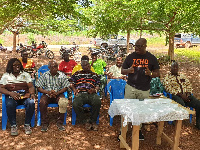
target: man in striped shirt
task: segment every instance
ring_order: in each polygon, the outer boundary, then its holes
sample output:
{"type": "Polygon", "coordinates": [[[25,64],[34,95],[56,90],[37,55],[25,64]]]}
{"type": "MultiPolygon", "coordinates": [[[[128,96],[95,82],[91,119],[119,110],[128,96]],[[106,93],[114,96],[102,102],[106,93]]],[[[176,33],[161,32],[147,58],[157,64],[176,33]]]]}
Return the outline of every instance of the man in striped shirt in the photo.
{"type": "Polygon", "coordinates": [[[85,104],[87,104],[91,105],[92,109],[91,110],[91,115],[90,119],[86,122],[86,129],[88,130],[92,129],[96,131],[97,129],[98,131],[98,125],[96,124],[97,118],[98,117],[101,105],[100,95],[99,97],[97,94],[98,89],[99,91],[100,80],[97,74],[91,71],[91,67],[90,63],[86,60],[82,60],[81,63],[81,65],[83,70],[79,71],[76,72],[72,75],[71,80],[73,84],[71,85],[72,89],[73,90],[75,95],[74,100],[72,105],[77,115],[77,118],[80,120],[85,120],[85,118],[84,111],[82,106],[85,104]]]}
{"type": "Polygon", "coordinates": [[[50,70],[46,72],[41,76],[36,84],[36,88],[37,87],[39,92],[43,93],[43,94],[40,100],[40,104],[41,116],[42,126],[41,130],[42,132],[46,132],[48,129],[47,112],[47,107],[49,103],[58,103],[59,107],[59,117],[57,123],[57,125],[58,129],[62,131],[66,129],[63,126],[64,119],[64,115],[67,109],[68,101],[69,100],[65,98],[63,93],[66,91],[69,86],[69,82],[65,74],[59,71],[58,70],[58,64],[54,61],[50,61],[49,64],[49,68],[50,70]]]}

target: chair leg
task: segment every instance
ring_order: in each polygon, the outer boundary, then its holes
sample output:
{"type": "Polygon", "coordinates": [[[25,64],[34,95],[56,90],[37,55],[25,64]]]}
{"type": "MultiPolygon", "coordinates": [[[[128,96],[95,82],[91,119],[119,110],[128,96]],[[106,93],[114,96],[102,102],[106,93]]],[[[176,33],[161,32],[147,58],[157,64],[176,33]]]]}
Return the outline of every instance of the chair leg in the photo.
{"type": "Polygon", "coordinates": [[[72,125],[75,125],[76,121],[76,114],[72,106],[72,125]]]}
{"type": "Polygon", "coordinates": [[[110,126],[114,125],[113,124],[113,118],[110,117],[110,126]]]}
{"type": "Polygon", "coordinates": [[[99,124],[99,114],[97,118],[96,124],[99,124]]]}
{"type": "Polygon", "coordinates": [[[35,125],[35,111],[34,111],[31,121],[31,127],[34,127],[35,125]]]}
{"type": "Polygon", "coordinates": [[[6,130],[7,123],[7,119],[8,119],[6,110],[3,106],[2,108],[2,130],[6,130]]]}
{"type": "MultiPolygon", "coordinates": [[[[190,114],[190,123],[192,123],[192,114],[190,114]]],[[[192,106],[191,108],[190,106],[190,110],[193,110],[192,106]]]]}
{"type": "Polygon", "coordinates": [[[6,95],[2,94],[2,130],[6,130],[7,122],[8,117],[7,116],[6,107],[5,100],[5,96],[6,95]]]}
{"type": "Polygon", "coordinates": [[[39,106],[37,109],[37,126],[41,126],[41,114],[39,106]]]}

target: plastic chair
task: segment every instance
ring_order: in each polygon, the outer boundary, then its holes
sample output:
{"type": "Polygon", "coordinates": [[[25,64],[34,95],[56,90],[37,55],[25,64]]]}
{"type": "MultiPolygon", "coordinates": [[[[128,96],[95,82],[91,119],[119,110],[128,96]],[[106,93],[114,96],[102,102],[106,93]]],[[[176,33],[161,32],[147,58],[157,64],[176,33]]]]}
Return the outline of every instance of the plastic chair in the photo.
{"type": "MultiPolygon", "coordinates": [[[[72,106],[72,125],[75,125],[76,121],[76,114],[72,106]]],[[[84,104],[83,107],[87,108],[87,107],[91,108],[91,105],[87,104],[84,104]]],[[[74,94],[72,90],[72,104],[74,100],[74,94]]],[[[96,124],[99,124],[99,115],[96,122],[96,124]]],[[[98,93],[97,93],[98,95],[100,94],[98,93]]]]}
{"type": "MultiPolygon", "coordinates": [[[[168,98],[172,99],[172,94],[168,93],[165,91],[163,91],[163,95],[166,97],[170,97],[168,98]]],[[[190,119],[190,123],[192,123],[192,114],[190,114],[190,118],[188,119],[190,119]]],[[[172,124],[173,121],[170,121],[167,123],[172,124]]],[[[190,110],[193,110],[192,106],[191,108],[190,106],[190,110]]],[[[188,107],[187,105],[186,107],[188,107]]]]}
{"type": "MultiPolygon", "coordinates": [[[[40,105],[39,107],[41,97],[43,94],[44,93],[38,92],[38,97],[37,112],[37,126],[40,126],[41,124],[41,118],[40,105]]],[[[49,70],[48,65],[44,65],[38,69],[38,80],[40,77],[40,72],[42,74],[49,70]]],[[[58,104],[48,104],[48,107],[58,107],[58,104]]],[[[66,111],[64,119],[64,123],[62,124],[66,125],[66,123],[67,111],[66,111]]],[[[68,96],[67,92],[64,92],[65,97],[68,98],[68,96]]]]}
{"type": "MultiPolygon", "coordinates": [[[[7,122],[8,117],[7,116],[6,107],[5,98],[5,94],[2,94],[2,130],[6,130],[7,122]]],[[[31,121],[31,127],[34,127],[35,123],[35,110],[32,118],[31,121]]],[[[23,105],[19,105],[15,108],[18,109],[25,109],[25,106],[23,105]]]]}
{"type": "MultiPolygon", "coordinates": [[[[123,99],[124,97],[125,89],[126,81],[122,79],[111,79],[107,86],[107,89],[110,96],[110,106],[112,102],[114,99],[123,99]]],[[[112,126],[113,122],[113,117],[112,119],[110,115],[110,126],[112,126]]]]}

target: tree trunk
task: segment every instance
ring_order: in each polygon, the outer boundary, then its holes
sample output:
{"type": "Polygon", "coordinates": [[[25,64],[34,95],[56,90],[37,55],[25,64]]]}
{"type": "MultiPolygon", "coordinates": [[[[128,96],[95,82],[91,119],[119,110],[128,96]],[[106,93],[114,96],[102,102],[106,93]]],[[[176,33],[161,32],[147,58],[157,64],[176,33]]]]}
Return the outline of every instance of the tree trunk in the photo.
{"type": "Polygon", "coordinates": [[[13,51],[15,54],[16,50],[16,39],[17,35],[16,32],[13,32],[13,51]]]}
{"type": "Polygon", "coordinates": [[[168,56],[170,56],[170,59],[171,61],[174,60],[174,34],[173,33],[169,33],[169,45],[168,56]]]}
{"type": "Polygon", "coordinates": [[[127,55],[129,52],[129,46],[130,34],[130,30],[127,30],[127,55]]]}

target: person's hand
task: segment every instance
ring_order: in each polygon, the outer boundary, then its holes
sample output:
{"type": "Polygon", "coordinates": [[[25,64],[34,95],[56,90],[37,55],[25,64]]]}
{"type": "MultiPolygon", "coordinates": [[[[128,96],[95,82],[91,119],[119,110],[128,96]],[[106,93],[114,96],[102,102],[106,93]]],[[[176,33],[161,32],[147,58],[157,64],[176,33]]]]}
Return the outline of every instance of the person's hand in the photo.
{"type": "Polygon", "coordinates": [[[148,67],[148,65],[145,70],[145,75],[151,76],[151,72],[148,67]]]}
{"type": "Polygon", "coordinates": [[[96,93],[96,89],[95,88],[91,88],[86,91],[90,94],[96,93]]]}
{"type": "Polygon", "coordinates": [[[72,90],[74,91],[74,95],[77,95],[79,92],[80,91],[76,89],[72,90]]]}
{"type": "Polygon", "coordinates": [[[10,94],[9,94],[13,99],[18,100],[21,98],[19,93],[14,92],[10,92],[10,94]]]}
{"type": "Polygon", "coordinates": [[[57,92],[56,92],[53,90],[51,90],[50,93],[50,98],[56,98],[57,96],[57,92]]]}
{"type": "Polygon", "coordinates": [[[36,100],[35,94],[30,94],[30,99],[36,100]]]}
{"type": "Polygon", "coordinates": [[[128,69],[128,73],[134,73],[134,65],[133,65],[129,68],[128,69]]]}
{"type": "Polygon", "coordinates": [[[126,80],[126,76],[121,76],[120,79],[126,80]]]}

